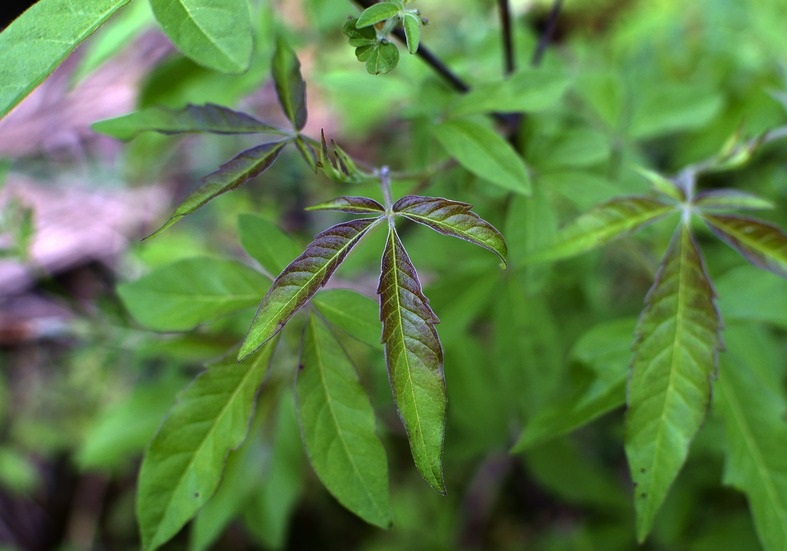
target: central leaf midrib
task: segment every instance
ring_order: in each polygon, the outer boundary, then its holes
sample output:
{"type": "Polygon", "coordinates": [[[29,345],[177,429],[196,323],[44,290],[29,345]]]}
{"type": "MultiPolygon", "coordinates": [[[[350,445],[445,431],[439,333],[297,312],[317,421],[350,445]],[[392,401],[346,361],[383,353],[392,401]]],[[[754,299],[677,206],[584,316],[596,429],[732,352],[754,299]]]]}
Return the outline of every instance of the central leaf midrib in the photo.
{"type": "Polygon", "coordinates": [[[230,62],[234,65],[238,65],[238,64],[231,54],[226,52],[224,48],[220,47],[218,42],[216,42],[210,34],[208,34],[201,24],[197,20],[182,0],[178,0],[178,2],[186,13],[190,21],[193,22],[194,26],[209,42],[219,52],[230,62]]]}

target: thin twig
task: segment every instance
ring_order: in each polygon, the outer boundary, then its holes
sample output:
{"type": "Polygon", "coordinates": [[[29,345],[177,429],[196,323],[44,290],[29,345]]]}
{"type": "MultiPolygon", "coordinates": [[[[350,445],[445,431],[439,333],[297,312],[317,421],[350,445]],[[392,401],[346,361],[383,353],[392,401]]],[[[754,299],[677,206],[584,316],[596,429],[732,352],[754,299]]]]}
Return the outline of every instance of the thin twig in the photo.
{"type": "Polygon", "coordinates": [[[531,66],[536,67],[540,65],[547,47],[551,40],[555,30],[557,21],[562,5],[562,0],[555,0],[549,15],[546,26],[543,32],[542,32],[531,60],[531,66]]]}
{"type": "Polygon", "coordinates": [[[509,75],[514,72],[516,66],[514,54],[512,27],[510,8],[508,0],[498,0],[498,5],[500,17],[502,36],[504,59],[504,74],[509,75]]]}
{"type": "MultiPolygon", "coordinates": [[[[453,87],[457,91],[464,94],[470,90],[469,85],[463,81],[460,77],[450,70],[446,65],[420,42],[416,55],[431,67],[453,87]]],[[[406,44],[406,39],[404,31],[400,28],[396,28],[392,33],[396,38],[404,44],[406,44]]],[[[376,3],[374,0],[354,0],[356,4],[365,9],[376,3]]]]}

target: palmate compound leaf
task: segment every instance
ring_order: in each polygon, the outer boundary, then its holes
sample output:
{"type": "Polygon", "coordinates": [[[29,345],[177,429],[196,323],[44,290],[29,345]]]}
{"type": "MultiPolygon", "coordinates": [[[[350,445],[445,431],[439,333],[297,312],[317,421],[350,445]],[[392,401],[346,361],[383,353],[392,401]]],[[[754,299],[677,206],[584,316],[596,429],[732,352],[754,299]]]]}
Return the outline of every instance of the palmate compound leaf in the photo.
{"type": "Polygon", "coordinates": [[[379,203],[371,198],[352,196],[342,196],[329,201],[308,207],[306,210],[331,210],[349,213],[370,214],[384,214],[385,208],[379,203]]]}
{"type": "Polygon", "coordinates": [[[527,258],[527,262],[536,262],[551,261],[577,255],[595,248],[655,221],[672,212],[677,212],[675,206],[647,196],[630,196],[614,199],[597,206],[581,216],[559,231],[554,242],[548,247],[534,253],[527,258]]]}
{"type": "Polygon", "coordinates": [[[380,316],[383,323],[383,339],[389,376],[397,409],[407,431],[414,462],[424,478],[438,492],[445,494],[442,466],[446,405],[446,390],[443,369],[443,354],[439,338],[434,325],[439,322],[422,291],[420,281],[395,229],[391,226],[383,255],[378,292],[380,296],[380,316]]]}
{"type": "Polygon", "coordinates": [[[303,347],[296,387],[300,425],[305,446],[312,465],[319,478],[335,498],[351,511],[368,522],[383,528],[390,527],[392,520],[388,483],[388,466],[384,448],[376,433],[374,412],[351,361],[336,338],[320,319],[312,313],[304,334],[303,347]]]}
{"type": "Polygon", "coordinates": [[[400,199],[393,205],[392,209],[395,213],[415,222],[422,224],[444,235],[452,236],[467,241],[496,253],[499,257],[503,266],[506,265],[507,248],[503,236],[490,224],[471,211],[472,205],[465,203],[442,198],[408,195],[400,199]]]}
{"type": "Polygon", "coordinates": [[[220,481],[226,455],[230,450],[238,447],[245,439],[257,391],[264,378],[275,344],[271,342],[254,356],[240,363],[230,360],[211,366],[183,392],[146,451],[140,472],[137,499],[137,513],[144,551],[153,551],[171,538],[188,522],[213,494],[220,481]]]}
{"type": "Polygon", "coordinates": [[[687,226],[680,224],[665,255],[654,282],[646,298],[646,305],[638,323],[628,386],[625,447],[634,486],[638,541],[643,542],[650,530],[655,516],[688,454],[690,443],[702,423],[709,403],[712,380],[716,372],[718,350],[721,346],[721,320],[714,303],[714,290],[705,270],[700,252],[687,226]]]}
{"type": "Polygon", "coordinates": [[[307,118],[306,95],[306,87],[300,72],[300,63],[295,53],[283,37],[279,36],[277,40],[272,63],[272,70],[277,96],[286,116],[291,122],[295,130],[300,130],[305,126],[307,118]]]}
{"type": "Polygon", "coordinates": [[[237,188],[249,180],[261,174],[274,163],[283,147],[288,144],[290,140],[284,140],[275,142],[263,144],[242,152],[215,171],[202,179],[202,185],[188,196],[178,207],[166,223],[148,237],[153,237],[161,233],[183,217],[192,213],[216,197],[222,194],[237,188]]]}
{"type": "Polygon", "coordinates": [[[787,405],[778,373],[772,368],[779,360],[778,349],[768,345],[751,325],[732,327],[724,334],[730,351],[723,356],[714,404],[719,410],[724,421],[728,449],[725,463],[724,482],[735,487],[746,494],[760,541],[766,551],[787,550],[787,427],[783,418],[787,405]],[[770,357],[762,352],[771,348],[773,352],[770,357]]]}
{"type": "Polygon", "coordinates": [[[188,105],[182,109],[176,110],[163,107],[151,107],[119,117],[100,121],[92,125],[93,130],[121,140],[129,140],[146,131],[153,131],[165,134],[175,134],[197,132],[207,132],[219,134],[284,133],[283,131],[259,121],[250,115],[217,105],[208,103],[204,105],[188,105]]]}
{"type": "Polygon", "coordinates": [[[787,277],[787,233],[775,226],[752,218],[734,215],[704,214],[703,218],[715,235],[721,239],[742,255],[753,265],[766,269],[782,277],[787,277]]]}
{"type": "Polygon", "coordinates": [[[338,224],[318,234],[302,254],[295,259],[276,279],[262,301],[237,358],[242,359],[264,344],[281,330],[286,323],[328,280],[350,251],[373,226],[383,218],[364,218],[338,224]]]}

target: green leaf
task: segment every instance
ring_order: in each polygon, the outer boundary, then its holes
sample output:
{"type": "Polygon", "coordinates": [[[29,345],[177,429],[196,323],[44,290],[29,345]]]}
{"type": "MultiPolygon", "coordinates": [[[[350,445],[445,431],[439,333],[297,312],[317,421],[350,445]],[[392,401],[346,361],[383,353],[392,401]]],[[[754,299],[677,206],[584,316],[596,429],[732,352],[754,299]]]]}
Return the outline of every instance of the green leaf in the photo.
{"type": "Polygon", "coordinates": [[[782,277],[787,277],[787,233],[775,226],[759,220],[741,216],[714,214],[703,214],[703,218],[715,235],[721,239],[737,251],[753,265],[766,269],[782,277]]]}
{"type": "Polygon", "coordinates": [[[381,348],[379,317],[379,307],[376,301],[357,292],[347,289],[325,289],[316,295],[313,300],[314,304],[326,320],[352,337],[376,348],[381,348]]]}
{"type": "Polygon", "coordinates": [[[201,323],[253,305],[258,302],[260,296],[270,285],[269,281],[261,274],[235,261],[221,260],[204,257],[198,257],[181,260],[157,269],[136,281],[118,285],[118,292],[125,306],[134,318],[148,328],[160,331],[181,331],[190,329],[201,323]]]}
{"type": "Polygon", "coordinates": [[[633,113],[629,132],[632,137],[640,139],[649,139],[671,133],[701,128],[709,123],[724,106],[724,97],[719,91],[701,87],[687,85],[683,83],[678,84],[660,83],[655,86],[641,86],[638,98],[640,100],[633,113]]]}
{"type": "Polygon", "coordinates": [[[349,213],[370,214],[381,214],[385,212],[385,208],[381,204],[374,200],[366,197],[345,196],[312,206],[305,209],[310,211],[315,210],[331,210],[349,213]]]}
{"type": "Polygon", "coordinates": [[[719,296],[718,302],[721,313],[726,322],[739,322],[743,324],[762,322],[775,325],[787,331],[787,287],[781,279],[774,277],[769,273],[759,270],[753,270],[747,265],[740,265],[725,273],[714,282],[719,296]]]}
{"type": "Polygon", "coordinates": [[[316,173],[318,168],[316,156],[314,150],[310,144],[306,142],[300,134],[295,140],[295,145],[305,162],[309,165],[312,170],[316,173]]]}
{"type": "Polygon", "coordinates": [[[431,228],[441,234],[456,237],[492,251],[499,256],[502,266],[506,265],[507,248],[503,236],[490,224],[471,211],[472,205],[466,203],[440,198],[409,195],[400,199],[393,205],[392,210],[396,213],[408,219],[431,228]]]}
{"type": "Polygon", "coordinates": [[[359,19],[351,17],[343,24],[342,32],[348,39],[349,45],[357,48],[374,44],[378,42],[376,30],[372,26],[360,28],[357,28],[356,24],[359,19]]]}
{"type": "Polygon", "coordinates": [[[253,39],[247,0],[150,0],[154,15],[167,35],[180,51],[197,63],[211,69],[226,73],[240,73],[249,68],[253,47],[253,39]]]}
{"type": "Polygon", "coordinates": [[[443,366],[443,353],[434,324],[439,322],[422,291],[420,281],[395,229],[391,227],[384,251],[378,291],[380,298],[380,316],[383,322],[383,340],[390,381],[399,414],[406,428],[415,464],[427,482],[441,494],[445,494],[442,467],[442,458],[445,428],[446,394],[443,366]]]}
{"type": "Polygon", "coordinates": [[[665,177],[657,172],[641,167],[636,167],[637,172],[649,181],[655,190],[676,201],[681,202],[685,201],[685,193],[673,180],[665,177]]]}
{"type": "Polygon", "coordinates": [[[388,465],[384,448],[376,433],[374,412],[351,361],[333,335],[316,316],[312,314],[305,332],[301,362],[298,372],[296,391],[300,424],[305,446],[315,472],[332,495],[345,507],[366,521],[382,528],[390,528],[392,517],[388,484],[388,465]]]}
{"type": "Polygon", "coordinates": [[[558,232],[555,242],[549,247],[535,253],[526,260],[530,262],[550,261],[573,256],[589,251],[657,220],[672,212],[677,212],[676,207],[653,198],[642,196],[629,196],[611,200],[592,209],[578,218],[558,232]]]}
{"type": "Polygon", "coordinates": [[[653,285],[646,298],[646,306],[639,321],[628,387],[625,448],[634,485],[638,540],[642,543],[650,530],[655,516],[688,454],[690,443],[703,421],[710,399],[711,381],[716,372],[718,351],[721,346],[721,321],[714,303],[714,291],[705,271],[700,253],[687,226],[680,224],[662,262],[653,285]]]}
{"type": "Polygon", "coordinates": [[[701,209],[706,212],[722,212],[731,210],[744,209],[756,210],[761,209],[771,209],[775,208],[774,203],[766,199],[747,193],[734,190],[711,190],[698,193],[695,197],[694,204],[697,208],[701,209]]]}
{"type": "Polygon", "coordinates": [[[728,449],[725,462],[724,483],[735,487],[746,494],[759,537],[765,551],[775,551],[787,548],[787,453],[787,427],[783,418],[787,405],[781,383],[770,363],[759,361],[757,335],[748,328],[740,327],[727,332],[725,338],[730,353],[723,355],[720,375],[717,384],[718,393],[716,403],[724,420],[728,449]]]}
{"type": "Polygon", "coordinates": [[[276,225],[262,217],[251,214],[241,214],[238,218],[238,231],[241,244],[248,254],[258,262],[270,274],[280,274],[286,267],[302,251],[297,243],[276,225]]]}
{"type": "Polygon", "coordinates": [[[356,49],[356,56],[358,60],[365,63],[366,69],[369,74],[386,74],[393,70],[398,64],[399,60],[399,52],[397,47],[385,39],[383,39],[372,45],[362,46],[356,49]]]}
{"type": "Polygon", "coordinates": [[[92,125],[93,130],[122,140],[129,140],[146,131],[153,131],[165,134],[175,134],[195,132],[209,132],[219,134],[236,134],[267,133],[284,134],[281,130],[270,126],[246,114],[213,104],[189,105],[179,111],[161,107],[152,107],[123,116],[98,122],[92,125]]]}
{"type": "Polygon", "coordinates": [[[420,17],[413,13],[405,13],[402,20],[402,24],[404,29],[407,47],[410,54],[415,54],[418,50],[420,41],[422,22],[420,17]]]}
{"type": "Polygon", "coordinates": [[[511,452],[523,452],[556,437],[573,431],[591,422],[601,416],[625,404],[625,389],[628,373],[631,340],[636,320],[624,319],[595,326],[578,340],[571,352],[571,357],[583,364],[576,374],[563,382],[556,395],[549,400],[547,405],[529,419],[511,452]]]}
{"type": "Polygon", "coordinates": [[[215,171],[202,179],[202,185],[189,195],[177,208],[165,224],[147,238],[153,237],[164,231],[183,217],[194,212],[216,197],[239,187],[251,179],[261,174],[273,165],[283,147],[288,144],[289,140],[263,144],[242,152],[215,171]]]}
{"type": "Polygon", "coordinates": [[[227,453],[241,444],[245,438],[257,391],[264,378],[274,347],[273,343],[252,358],[240,363],[231,361],[211,366],[183,392],[151,443],[146,453],[140,470],[137,500],[137,515],[145,551],[156,549],[173,537],[196,513],[213,494],[220,481],[227,453]]]}
{"type": "Polygon", "coordinates": [[[264,450],[269,456],[269,460],[263,467],[263,479],[253,493],[253,497],[246,507],[244,517],[246,529],[262,543],[264,549],[283,549],[289,530],[290,521],[304,488],[305,476],[305,459],[298,424],[293,395],[288,385],[287,389],[280,389],[277,397],[279,401],[272,435],[266,438],[264,450]]]}
{"type": "Polygon", "coordinates": [[[506,190],[528,195],[531,191],[531,185],[527,167],[522,159],[505,139],[488,127],[468,119],[453,119],[432,127],[432,131],[435,137],[452,157],[456,159],[467,170],[485,180],[506,190]]]}
{"type": "Polygon", "coordinates": [[[80,2],[77,10],[72,0],[41,0],[34,4],[0,33],[0,120],[36,87],[84,40],[129,0],[87,0],[80,2]]]}
{"type": "Polygon", "coordinates": [[[350,251],[381,218],[369,218],[354,220],[336,225],[318,234],[302,254],[295,259],[276,279],[262,301],[239,353],[238,358],[242,359],[265,343],[281,330],[286,323],[328,280],[350,251]]]}
{"type": "Polygon", "coordinates": [[[316,167],[320,169],[327,178],[340,183],[360,183],[369,180],[371,176],[376,180],[376,176],[370,175],[359,170],[357,166],[350,156],[339,146],[331,139],[332,153],[329,148],[323,131],[321,131],[321,135],[319,155],[319,161],[316,162],[316,167]]]}
{"type": "Polygon", "coordinates": [[[471,91],[456,98],[450,107],[450,112],[455,116],[461,116],[494,112],[531,112],[542,111],[557,105],[570,83],[570,79],[563,71],[559,72],[541,68],[537,69],[527,68],[518,71],[506,79],[477,85],[471,91]]]}
{"type": "Polygon", "coordinates": [[[400,7],[390,2],[383,1],[372,5],[363,11],[356,21],[356,28],[362,28],[371,26],[396,16],[400,13],[400,7]]]}
{"type": "Polygon", "coordinates": [[[305,85],[300,72],[300,63],[295,53],[283,37],[279,36],[277,40],[272,63],[272,69],[277,95],[285,114],[296,130],[301,130],[305,125],[307,120],[306,91],[305,85]]]}

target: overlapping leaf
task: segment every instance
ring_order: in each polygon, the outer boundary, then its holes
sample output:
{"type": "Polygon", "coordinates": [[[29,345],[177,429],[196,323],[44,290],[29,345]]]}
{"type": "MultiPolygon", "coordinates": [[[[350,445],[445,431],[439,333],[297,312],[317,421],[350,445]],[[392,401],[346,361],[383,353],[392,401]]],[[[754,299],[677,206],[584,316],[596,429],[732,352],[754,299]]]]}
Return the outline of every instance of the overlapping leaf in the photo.
{"type": "Polygon", "coordinates": [[[313,299],[314,304],[326,320],[332,325],[340,329],[356,339],[376,348],[382,348],[380,341],[379,308],[377,301],[348,289],[324,289],[313,299]]]}
{"type": "Polygon", "coordinates": [[[434,324],[439,322],[422,291],[420,281],[395,229],[391,227],[383,255],[378,293],[380,297],[380,314],[383,325],[383,339],[390,380],[399,414],[406,428],[415,464],[428,483],[440,493],[445,493],[442,470],[442,459],[446,405],[446,393],[443,369],[443,353],[434,324]]]}
{"type": "Polygon", "coordinates": [[[440,198],[409,195],[398,200],[393,206],[394,212],[413,221],[431,228],[442,234],[459,238],[487,249],[497,254],[505,267],[506,262],[507,248],[503,236],[490,224],[471,211],[472,205],[466,203],[440,198]]]}
{"type": "Polygon", "coordinates": [[[392,520],[388,484],[388,466],[384,448],[376,433],[374,412],[350,360],[334,336],[315,315],[311,315],[305,332],[302,355],[296,386],[300,424],[305,446],[313,468],[325,486],[345,507],[371,524],[386,528],[390,526],[392,520]]]}
{"type": "Polygon", "coordinates": [[[262,301],[239,353],[239,358],[242,359],[265,343],[283,328],[286,323],[328,280],[350,251],[380,218],[369,218],[354,220],[336,225],[318,234],[302,254],[295,259],[276,279],[262,301]]]}
{"type": "Polygon", "coordinates": [[[84,0],[79,3],[79,9],[75,9],[73,0],[42,0],[34,4],[0,33],[0,120],[37,86],[84,40],[129,0],[84,0]]]}
{"type": "Polygon", "coordinates": [[[721,321],[714,303],[714,291],[705,271],[700,253],[686,225],[680,224],[662,262],[653,285],[646,298],[646,306],[639,321],[629,381],[625,446],[634,485],[638,540],[643,541],[650,530],[655,516],[688,454],[690,443],[703,420],[709,402],[712,379],[715,375],[718,349],[721,345],[720,333],[721,321]]]}
{"type": "Polygon", "coordinates": [[[448,153],[467,170],[485,180],[506,190],[528,195],[531,190],[530,176],[523,160],[505,139],[492,129],[471,119],[453,119],[432,127],[433,134],[448,153]]]}
{"type": "Polygon", "coordinates": [[[191,329],[201,323],[256,304],[260,294],[269,288],[269,281],[260,273],[234,261],[197,257],[181,260],[164,266],[133,282],[119,285],[118,292],[126,307],[135,319],[150,329],[162,331],[181,331],[191,329]]]}
{"type": "Polygon", "coordinates": [[[775,361],[780,361],[778,348],[772,358],[763,358],[761,352],[769,347],[749,328],[737,327],[727,332],[726,338],[730,352],[723,357],[715,402],[724,420],[728,448],[725,465],[724,482],[737,488],[747,495],[758,535],[766,551],[787,549],[787,456],[784,452],[787,447],[787,428],[783,416],[787,406],[779,377],[773,367],[775,361]]]}
{"type": "Polygon", "coordinates": [[[381,204],[374,200],[366,197],[346,196],[342,196],[327,202],[308,207],[306,210],[331,210],[349,213],[370,214],[383,214],[386,210],[381,204]]]}
{"type": "Polygon", "coordinates": [[[254,356],[240,363],[230,361],[212,366],[192,383],[182,394],[147,450],[140,472],[137,501],[137,515],[145,551],[152,551],[173,537],[211,496],[219,483],[227,453],[240,445],[245,438],[257,391],[264,378],[274,346],[272,342],[267,347],[254,356]]]}
{"type": "Polygon", "coordinates": [[[734,215],[706,214],[702,216],[713,233],[745,257],[748,261],[756,266],[766,269],[782,277],[787,277],[787,233],[775,226],[756,219],[734,215]]]}
{"type": "Polygon", "coordinates": [[[300,130],[305,126],[307,118],[306,95],[306,88],[300,72],[300,63],[295,53],[283,37],[278,36],[272,64],[272,69],[274,81],[278,98],[286,116],[291,122],[295,130],[300,130]]]}
{"type": "Polygon", "coordinates": [[[261,174],[274,163],[283,147],[289,143],[289,139],[260,145],[243,152],[224,164],[217,170],[202,179],[202,185],[188,196],[175,211],[167,222],[150,236],[155,236],[171,226],[181,218],[195,211],[216,197],[222,194],[237,188],[249,180],[261,174]]]}
{"type": "Polygon", "coordinates": [[[676,210],[674,206],[649,197],[641,196],[630,196],[611,200],[596,207],[582,215],[559,232],[554,243],[550,247],[535,253],[527,259],[531,262],[550,261],[577,255],[595,248],[655,221],[676,210]]]}
{"type": "Polygon", "coordinates": [[[243,214],[238,217],[238,232],[241,243],[246,252],[271,274],[278,274],[285,269],[290,262],[300,254],[301,250],[295,241],[276,225],[262,217],[251,214],[243,214]]]}
{"type": "Polygon", "coordinates": [[[154,15],[172,42],[186,55],[199,64],[218,71],[229,73],[239,73],[249,68],[253,47],[253,42],[248,5],[245,0],[150,0],[154,15]]]}
{"type": "Polygon", "coordinates": [[[383,1],[372,5],[363,11],[355,23],[356,28],[361,28],[368,27],[391,18],[399,14],[401,8],[392,2],[383,1]]]}
{"type": "Polygon", "coordinates": [[[129,140],[146,131],[153,131],[165,134],[175,134],[195,132],[207,132],[219,134],[284,133],[278,129],[268,125],[247,114],[235,111],[225,107],[209,103],[204,105],[189,105],[182,109],[176,110],[160,107],[151,107],[119,117],[98,122],[91,127],[96,131],[123,140],[129,140]]]}

